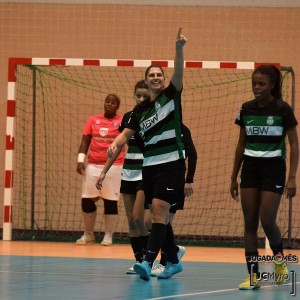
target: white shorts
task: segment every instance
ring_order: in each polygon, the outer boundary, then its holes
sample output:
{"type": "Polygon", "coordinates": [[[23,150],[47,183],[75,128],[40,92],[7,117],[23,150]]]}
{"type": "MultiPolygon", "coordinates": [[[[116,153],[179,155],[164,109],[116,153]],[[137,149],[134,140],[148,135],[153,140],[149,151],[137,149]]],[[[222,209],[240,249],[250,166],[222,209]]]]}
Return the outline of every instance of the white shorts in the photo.
{"type": "Polygon", "coordinates": [[[83,178],[82,187],[82,198],[95,198],[99,197],[103,199],[118,201],[119,199],[120,193],[121,175],[123,166],[121,165],[112,166],[107,173],[105,178],[103,182],[103,186],[101,190],[99,190],[95,187],[98,178],[101,173],[104,166],[100,165],[88,164],[85,169],[85,174],[83,178]]]}

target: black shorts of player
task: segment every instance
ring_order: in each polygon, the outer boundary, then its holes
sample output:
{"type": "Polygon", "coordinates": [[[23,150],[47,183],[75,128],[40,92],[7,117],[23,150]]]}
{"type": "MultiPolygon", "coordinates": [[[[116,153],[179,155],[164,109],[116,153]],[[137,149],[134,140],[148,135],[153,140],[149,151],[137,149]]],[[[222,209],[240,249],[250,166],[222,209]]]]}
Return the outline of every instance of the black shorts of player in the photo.
{"type": "Polygon", "coordinates": [[[257,158],[246,156],[244,156],[244,159],[241,172],[241,179],[240,188],[256,188],[262,191],[268,191],[276,193],[282,195],[284,190],[286,177],[286,164],[284,159],[278,158],[257,158]]]}
{"type": "Polygon", "coordinates": [[[184,186],[181,191],[179,193],[177,199],[177,203],[170,206],[172,207],[169,209],[169,212],[175,214],[177,210],[183,210],[185,197],[184,190],[184,186]]]}
{"type": "Polygon", "coordinates": [[[183,190],[185,182],[185,160],[178,160],[176,161],[170,162],[152,166],[143,167],[142,173],[143,175],[143,182],[146,202],[149,204],[152,204],[152,199],[155,198],[168,202],[171,206],[177,204],[178,198],[183,190]]]}
{"type": "Polygon", "coordinates": [[[142,180],[134,181],[129,181],[121,180],[120,193],[125,194],[136,195],[139,190],[143,190],[143,184],[142,180]]]}

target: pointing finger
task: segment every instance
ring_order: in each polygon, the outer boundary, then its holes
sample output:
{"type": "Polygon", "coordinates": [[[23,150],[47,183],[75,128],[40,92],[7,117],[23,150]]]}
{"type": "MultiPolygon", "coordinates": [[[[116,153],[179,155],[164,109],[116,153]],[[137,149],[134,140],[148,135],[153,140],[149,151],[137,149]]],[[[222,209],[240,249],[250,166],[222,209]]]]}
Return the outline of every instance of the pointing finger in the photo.
{"type": "Polygon", "coordinates": [[[180,27],[177,34],[177,39],[180,39],[181,35],[182,27],[180,27]]]}

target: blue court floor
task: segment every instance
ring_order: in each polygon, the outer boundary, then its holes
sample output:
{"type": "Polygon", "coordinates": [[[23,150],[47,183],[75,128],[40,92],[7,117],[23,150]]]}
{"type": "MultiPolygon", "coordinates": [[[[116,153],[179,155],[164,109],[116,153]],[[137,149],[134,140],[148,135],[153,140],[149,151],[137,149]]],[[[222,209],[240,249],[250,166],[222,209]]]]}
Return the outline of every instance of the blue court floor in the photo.
{"type": "MultiPolygon", "coordinates": [[[[247,277],[244,263],[223,263],[183,262],[184,271],[167,280],[159,280],[153,278],[148,282],[141,280],[138,275],[126,275],[125,270],[132,264],[132,260],[121,259],[78,258],[21,256],[14,256],[2,255],[0,259],[0,300],[55,300],[59,299],[66,300],[83,300],[126,299],[130,300],[155,299],[223,299],[227,300],[244,299],[282,300],[287,299],[300,299],[300,287],[297,275],[300,279],[300,264],[289,264],[290,273],[295,275],[293,286],[291,278],[286,284],[279,286],[264,284],[259,290],[239,291],[237,285],[247,277]],[[291,295],[292,291],[295,295],[291,295]]],[[[265,264],[260,267],[261,271],[272,272],[272,264],[265,264]]]]}

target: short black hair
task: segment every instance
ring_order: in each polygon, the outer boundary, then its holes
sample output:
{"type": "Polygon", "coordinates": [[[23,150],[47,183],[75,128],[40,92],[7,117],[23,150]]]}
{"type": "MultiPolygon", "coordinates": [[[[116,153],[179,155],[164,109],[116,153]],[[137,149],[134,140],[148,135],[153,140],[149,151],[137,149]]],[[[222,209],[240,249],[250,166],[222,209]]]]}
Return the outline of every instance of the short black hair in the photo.
{"type": "Polygon", "coordinates": [[[121,102],[121,101],[119,97],[120,96],[118,96],[115,94],[108,94],[105,99],[106,100],[110,98],[115,98],[113,99],[117,100],[118,104],[119,107],[121,102]]]}
{"type": "Polygon", "coordinates": [[[135,93],[137,89],[141,88],[141,89],[145,88],[143,89],[148,89],[148,86],[146,82],[144,81],[146,80],[142,80],[138,81],[135,85],[134,89],[134,93],[135,93]]]}

